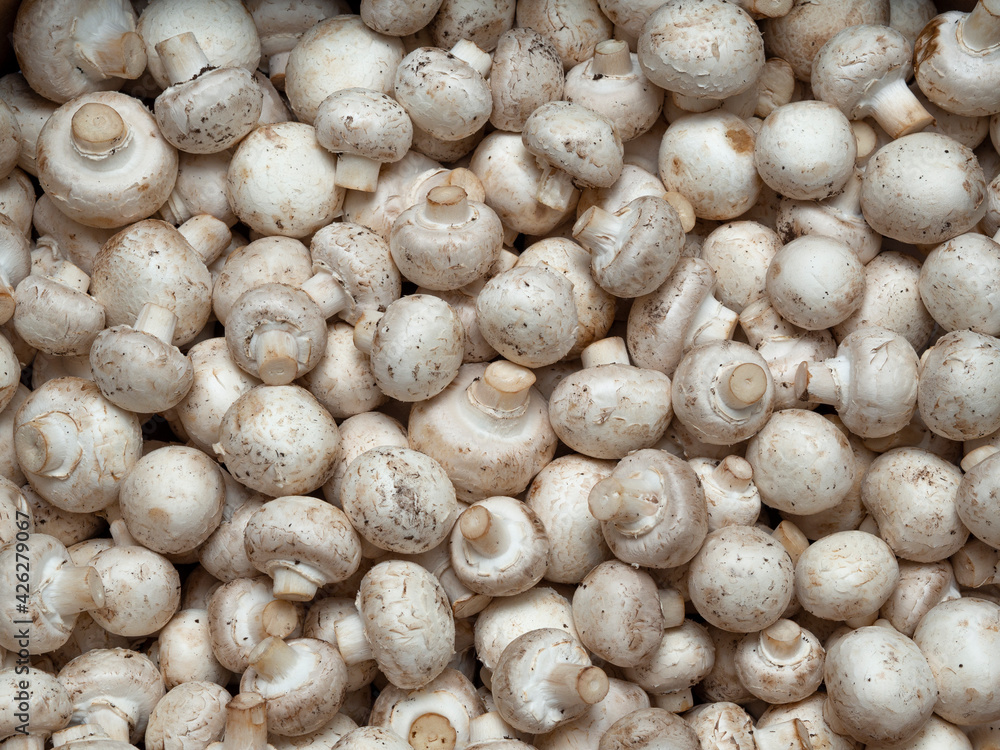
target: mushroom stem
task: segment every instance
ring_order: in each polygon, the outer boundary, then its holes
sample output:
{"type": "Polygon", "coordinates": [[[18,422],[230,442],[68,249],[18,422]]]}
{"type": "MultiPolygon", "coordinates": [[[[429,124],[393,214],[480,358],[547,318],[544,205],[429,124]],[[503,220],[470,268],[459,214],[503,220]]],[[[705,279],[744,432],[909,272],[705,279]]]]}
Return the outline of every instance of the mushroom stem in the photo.
{"type": "Polygon", "coordinates": [[[691,688],[685,688],[680,690],[659,694],[652,696],[652,700],[654,707],[662,709],[678,714],[688,710],[694,706],[693,694],[691,688]]]}
{"type": "Polygon", "coordinates": [[[617,249],[619,236],[626,232],[626,221],[621,217],[598,206],[591,206],[579,218],[573,226],[573,237],[594,255],[614,255],[617,249]]]}
{"type": "Polygon", "coordinates": [[[274,636],[270,636],[258,644],[250,653],[249,660],[252,667],[269,681],[274,682],[287,678],[294,672],[300,661],[298,653],[282,639],[274,636]]]}
{"type": "Polygon", "coordinates": [[[14,439],[16,452],[21,468],[31,473],[54,478],[65,478],[76,468],[82,456],[82,451],[78,425],[67,413],[54,411],[43,414],[20,426],[15,433],[14,439]]]}
{"type": "Polygon", "coordinates": [[[97,28],[86,23],[86,17],[91,14],[84,13],[76,28],[75,41],[80,54],[78,59],[90,68],[90,73],[101,78],[117,77],[132,80],[137,79],[146,70],[147,58],[144,42],[138,33],[129,30],[123,31],[120,26],[103,24],[97,28]]]}
{"type": "Polygon", "coordinates": [[[569,174],[548,164],[541,159],[537,159],[538,165],[542,172],[536,194],[536,201],[557,211],[564,211],[569,207],[575,187],[569,174]]]}
{"type": "Polygon", "coordinates": [[[909,89],[904,80],[900,78],[881,85],[876,84],[869,93],[872,115],[881,127],[894,139],[921,130],[931,124],[934,118],[920,103],[909,89]]]}
{"type": "Polygon", "coordinates": [[[163,342],[171,342],[173,337],[178,317],[170,310],[154,303],[145,303],[141,309],[133,328],[137,330],[151,335],[163,342]]]}
{"type": "Polygon", "coordinates": [[[660,603],[660,608],[664,618],[664,630],[681,626],[685,618],[685,602],[683,596],[677,589],[672,588],[658,589],[658,596],[660,603]]]}
{"type": "Polygon", "coordinates": [[[165,72],[172,85],[182,83],[191,80],[211,66],[207,57],[198,43],[194,33],[190,32],[185,32],[165,39],[154,46],[164,67],[165,72]]]}
{"type": "Polygon", "coordinates": [[[482,377],[474,381],[467,390],[471,402],[478,407],[500,414],[506,413],[515,416],[519,415],[525,407],[530,396],[530,389],[535,381],[535,375],[529,369],[501,359],[490,364],[482,377]]]}
{"type": "Polygon", "coordinates": [[[660,507],[657,496],[664,491],[661,476],[653,469],[644,469],[625,477],[612,475],[598,482],[591,490],[588,500],[590,511],[595,518],[601,521],[613,521],[627,524],[656,515],[660,507]]]}
{"type": "Polygon", "coordinates": [[[370,193],[375,192],[382,163],[373,159],[360,155],[343,153],[338,155],[335,170],[335,185],[345,188],[370,193]]]}
{"type": "Polygon", "coordinates": [[[492,65],[492,59],[490,55],[469,39],[460,39],[450,50],[450,54],[459,59],[465,62],[478,72],[485,77],[488,73],[492,65]]]}
{"type": "Polygon", "coordinates": [[[809,643],[803,639],[801,628],[791,620],[781,619],[759,633],[759,647],[763,655],[771,662],[778,665],[790,665],[799,661],[809,653],[809,643]]]}
{"type": "Polygon", "coordinates": [[[692,203],[682,194],[676,191],[667,191],[662,197],[674,210],[677,214],[684,232],[688,233],[694,228],[697,218],[692,203]]]}
{"type": "Polygon", "coordinates": [[[763,341],[784,337],[796,337],[800,333],[791,323],[781,317],[766,298],[761,298],[744,308],[739,317],[739,323],[745,334],[750,345],[757,349],[763,341]]]}
{"type": "Polygon", "coordinates": [[[856,169],[840,192],[822,202],[823,206],[831,208],[848,215],[861,216],[860,206],[863,181],[860,175],[856,169]]]}
{"type": "Polygon", "coordinates": [[[111,508],[105,510],[105,515],[109,521],[109,531],[116,547],[140,546],[128,530],[124,520],[121,517],[116,503],[113,507],[116,512],[110,513],[111,508]]]}
{"type": "Polygon", "coordinates": [[[378,323],[384,313],[371,309],[366,309],[362,314],[355,324],[353,334],[353,343],[357,349],[366,354],[370,354],[373,346],[374,337],[377,331],[378,323]]]}
{"type": "Polygon", "coordinates": [[[709,293],[698,306],[685,333],[683,345],[685,350],[704,343],[730,338],[738,322],[738,314],[723,305],[709,293]]]}
{"type": "Polygon", "coordinates": [[[598,43],[595,49],[591,70],[594,77],[621,77],[626,76],[632,71],[632,66],[628,43],[618,39],[609,39],[598,43]]]}
{"type": "Polygon", "coordinates": [[[273,581],[273,593],[276,598],[292,601],[311,601],[315,596],[318,589],[317,584],[307,578],[295,569],[286,567],[276,567],[272,573],[273,581]]]}
{"type": "Polygon", "coordinates": [[[743,7],[756,17],[769,18],[778,18],[787,15],[793,7],[793,0],[751,0],[743,7]]]}
{"type": "Polygon", "coordinates": [[[270,55],[267,62],[268,77],[272,85],[280,91],[284,91],[287,64],[290,54],[290,50],[270,55]]]}
{"type": "Polygon", "coordinates": [[[267,385],[287,385],[295,379],[298,371],[298,342],[292,333],[282,328],[265,328],[261,327],[253,334],[252,348],[255,360],[258,365],[260,379],[267,385]]]}
{"type": "Polygon", "coordinates": [[[965,46],[975,51],[981,51],[1000,43],[1000,4],[993,0],[980,0],[969,14],[965,17],[961,27],[961,39],[965,46]]]}
{"type": "Polygon", "coordinates": [[[62,617],[70,616],[78,613],[103,607],[105,598],[105,589],[96,569],[90,566],[71,566],[67,565],[57,569],[50,583],[42,589],[41,595],[47,607],[62,617]]]}
{"type": "Polygon", "coordinates": [[[780,542],[790,557],[794,565],[809,546],[809,540],[797,525],[787,520],[783,520],[777,525],[772,533],[772,538],[780,542]]]}
{"type": "Polygon", "coordinates": [[[425,214],[428,219],[437,223],[452,226],[463,224],[471,218],[473,209],[469,206],[467,192],[462,187],[451,185],[442,185],[433,188],[427,193],[425,214]]]}
{"type": "Polygon", "coordinates": [[[437,713],[429,712],[419,716],[412,721],[407,738],[410,745],[415,750],[454,750],[458,737],[456,729],[446,717],[437,713]]]}
{"type": "Polygon", "coordinates": [[[460,531],[465,541],[481,555],[487,557],[494,557],[501,554],[510,547],[512,540],[503,522],[483,506],[476,505],[470,507],[463,512],[459,520],[460,531]]]}
{"type": "Polygon", "coordinates": [[[713,469],[712,478],[716,485],[728,492],[737,493],[743,492],[750,487],[753,475],[752,465],[743,458],[735,455],[729,455],[724,458],[720,464],[713,469]]]}
{"type": "Polygon", "coordinates": [[[589,368],[609,364],[629,365],[630,361],[626,343],[622,337],[610,337],[595,342],[584,349],[581,353],[581,363],[584,368],[589,368]]]}
{"type": "Polygon", "coordinates": [[[238,693],[227,706],[225,734],[222,744],[223,750],[264,750],[267,746],[267,729],[265,703],[261,695],[254,692],[238,693]]]}
{"type": "Polygon", "coordinates": [[[742,410],[758,402],[766,394],[767,384],[767,376],[763,368],[754,363],[740,363],[723,369],[718,380],[717,392],[722,402],[731,409],[742,410]]]}
{"type": "Polygon", "coordinates": [[[299,617],[298,610],[292,602],[287,600],[276,599],[265,605],[261,612],[261,621],[263,629],[269,636],[284,638],[290,635],[299,626],[299,617]]]}
{"type": "Polygon", "coordinates": [[[374,658],[373,652],[365,634],[363,621],[359,613],[347,616],[336,622],[335,627],[337,646],[347,666],[351,666],[374,658]]]}
{"type": "Polygon", "coordinates": [[[115,109],[105,104],[91,102],[83,105],[75,112],[71,120],[71,136],[74,147],[81,155],[100,158],[109,156],[126,141],[129,131],[123,119],[115,109]]]}
{"type": "Polygon", "coordinates": [[[80,268],[71,262],[64,260],[59,260],[52,271],[47,274],[49,278],[77,292],[86,293],[90,283],[90,277],[80,268]]]}
{"type": "Polygon", "coordinates": [[[598,667],[563,663],[553,665],[545,678],[545,683],[561,705],[577,705],[581,703],[593,705],[601,701],[608,694],[609,682],[607,675],[598,667]]]}
{"type": "Polygon", "coordinates": [[[797,399],[815,403],[836,404],[840,402],[840,387],[835,377],[833,368],[825,362],[813,362],[803,361],[796,369],[794,380],[794,388],[797,399]]]}
{"type": "Polygon", "coordinates": [[[126,743],[130,742],[131,722],[114,707],[109,705],[98,703],[93,703],[86,709],[85,721],[102,727],[110,739],[126,743]]]}
{"type": "Polygon", "coordinates": [[[960,464],[962,471],[967,473],[974,467],[983,461],[1000,451],[1000,447],[992,445],[983,445],[974,449],[964,456],[960,464]]]}
{"type": "Polygon", "coordinates": [[[322,315],[326,319],[348,308],[352,301],[350,296],[345,289],[343,283],[328,270],[324,268],[318,268],[312,276],[300,286],[319,307],[322,315]]]}
{"type": "Polygon", "coordinates": [[[209,264],[215,261],[232,241],[232,233],[226,223],[209,214],[199,214],[186,219],[177,229],[189,244],[194,249],[205,264],[209,264]]]}
{"type": "Polygon", "coordinates": [[[513,730],[495,709],[483,713],[469,720],[469,746],[490,740],[498,740],[513,736],[513,730]]]}

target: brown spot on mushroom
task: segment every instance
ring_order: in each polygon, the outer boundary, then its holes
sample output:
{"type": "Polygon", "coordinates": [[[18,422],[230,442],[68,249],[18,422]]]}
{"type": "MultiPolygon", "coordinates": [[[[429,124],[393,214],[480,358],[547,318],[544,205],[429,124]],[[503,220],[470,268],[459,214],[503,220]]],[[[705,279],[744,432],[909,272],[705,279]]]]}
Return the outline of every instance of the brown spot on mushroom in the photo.
{"type": "Polygon", "coordinates": [[[727,139],[729,140],[735,152],[740,153],[746,153],[754,151],[754,141],[750,134],[743,130],[733,128],[727,130],[725,134],[727,139]]]}

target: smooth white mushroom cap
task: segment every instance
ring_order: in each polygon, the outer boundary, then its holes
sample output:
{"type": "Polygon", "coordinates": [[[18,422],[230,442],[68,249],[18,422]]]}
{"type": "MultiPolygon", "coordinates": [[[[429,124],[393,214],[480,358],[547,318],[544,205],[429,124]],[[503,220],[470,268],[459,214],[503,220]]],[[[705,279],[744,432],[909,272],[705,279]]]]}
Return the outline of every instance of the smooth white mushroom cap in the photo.
{"type": "Polygon", "coordinates": [[[212,651],[208,612],[203,608],[185,608],[178,611],[157,635],[157,662],[168,690],[191,681],[200,681],[219,684],[228,683],[232,673],[217,661],[212,651]]]}
{"type": "Polygon", "coordinates": [[[713,230],[704,240],[700,257],[707,262],[715,273],[716,286],[714,293],[723,305],[739,313],[748,305],[766,294],[765,282],[768,265],[782,244],[774,230],[754,221],[737,220],[725,224],[713,230]]]}
{"type": "Polygon", "coordinates": [[[912,640],[889,627],[869,626],[852,631],[841,638],[828,650],[824,670],[827,700],[824,710],[829,722],[859,742],[902,741],[916,733],[928,719],[934,709],[937,689],[926,657],[912,640]]]}
{"type": "Polygon", "coordinates": [[[879,149],[868,162],[862,183],[861,206],[865,219],[873,229],[883,235],[908,243],[931,244],[942,242],[970,230],[983,216],[985,211],[986,181],[983,172],[972,150],[947,136],[935,133],[916,133],[898,138],[879,149]]]}
{"type": "Polygon", "coordinates": [[[268,283],[283,283],[299,287],[312,275],[312,258],[305,244],[294,238],[279,236],[259,238],[235,250],[227,256],[220,270],[213,274],[212,303],[213,313],[224,326],[228,321],[228,314],[239,297],[250,288],[268,283]]]}
{"type": "Polygon", "coordinates": [[[558,52],[551,42],[534,30],[520,27],[506,31],[500,36],[495,49],[489,79],[493,102],[490,122],[501,131],[520,132],[532,111],[542,104],[563,98],[564,87],[563,66],[558,52]]]}
{"type": "Polygon", "coordinates": [[[989,723],[1000,719],[1000,708],[995,697],[1000,691],[1000,666],[997,661],[1000,650],[1000,607],[995,602],[972,597],[939,603],[922,618],[913,635],[913,640],[926,657],[937,686],[937,701],[933,710],[941,717],[961,726],[989,723]]]}
{"type": "Polygon", "coordinates": [[[181,595],[180,577],[174,565],[162,555],[137,545],[113,546],[98,553],[90,563],[97,571],[105,590],[104,607],[89,611],[92,619],[108,632],[133,638],[153,634],[167,624],[179,607],[181,595]]]}
{"type": "Polygon", "coordinates": [[[580,105],[565,101],[553,101],[542,105],[535,109],[523,124],[522,137],[524,144],[531,153],[553,166],[570,174],[577,184],[586,187],[609,187],[618,179],[623,167],[624,149],[616,127],[610,118],[580,105]]]}
{"type": "Polygon", "coordinates": [[[771,303],[781,316],[796,326],[809,330],[821,330],[841,322],[851,315],[861,304],[865,289],[864,267],[852,249],[841,241],[818,235],[805,235],[784,245],[774,256],[768,269],[765,285],[771,303]]]}
{"type": "Polygon", "coordinates": [[[994,337],[1000,335],[1000,300],[996,299],[995,280],[1000,277],[1000,244],[986,236],[970,232],[953,238],[933,249],[925,259],[921,267],[919,283],[920,297],[928,312],[945,331],[967,329],[994,337]]]}
{"type": "Polygon", "coordinates": [[[144,739],[145,745],[151,750],[166,750],[168,743],[198,741],[206,745],[221,739],[225,729],[226,706],[233,698],[224,687],[213,682],[201,681],[189,681],[172,687],[151,711],[144,739]]]}
{"type": "Polygon", "coordinates": [[[698,3],[670,0],[653,13],[643,26],[637,45],[639,63],[648,80],[662,88],[690,96],[705,96],[722,99],[744,91],[756,80],[764,66],[764,44],[758,29],[750,16],[737,5],[719,0],[702,0],[698,3]]]}
{"type": "Polygon", "coordinates": [[[757,170],[764,182],[778,193],[789,198],[805,200],[822,200],[840,191],[854,172],[857,149],[855,136],[846,117],[834,105],[815,101],[800,101],[779,107],[767,116],[757,134],[754,153],[757,170]]]}
{"type": "Polygon", "coordinates": [[[401,105],[384,93],[362,88],[348,88],[331,93],[319,106],[314,122],[319,143],[325,148],[334,153],[360,156],[381,163],[398,161],[405,154],[412,140],[413,128],[409,117],[401,105]]]}

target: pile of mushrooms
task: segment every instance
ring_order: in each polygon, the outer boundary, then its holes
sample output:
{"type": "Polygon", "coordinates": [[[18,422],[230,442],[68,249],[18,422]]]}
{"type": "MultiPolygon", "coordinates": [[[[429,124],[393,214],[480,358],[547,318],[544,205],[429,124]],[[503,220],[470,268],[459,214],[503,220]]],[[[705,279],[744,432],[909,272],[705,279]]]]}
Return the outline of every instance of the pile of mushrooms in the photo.
{"type": "Polygon", "coordinates": [[[24,0],[10,5],[13,68],[0,77],[0,747],[4,750],[368,750],[990,750],[1000,738],[1000,0],[411,0],[24,0]]]}

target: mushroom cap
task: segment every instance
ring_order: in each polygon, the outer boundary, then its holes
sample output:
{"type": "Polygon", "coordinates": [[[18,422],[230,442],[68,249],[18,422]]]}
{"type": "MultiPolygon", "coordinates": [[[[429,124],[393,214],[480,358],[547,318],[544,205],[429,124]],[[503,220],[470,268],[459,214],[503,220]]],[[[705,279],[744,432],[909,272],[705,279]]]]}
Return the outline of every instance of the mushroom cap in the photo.
{"type": "Polygon", "coordinates": [[[175,567],[162,555],[140,546],[114,546],[96,554],[91,563],[97,571],[105,590],[104,607],[89,611],[93,620],[110,633],[131,637],[152,635],[169,622],[179,606],[181,593],[180,578],[175,567]]]}
{"type": "Polygon", "coordinates": [[[982,170],[973,151],[950,137],[935,133],[915,133],[900,137],[883,146],[869,159],[862,182],[861,206],[866,222],[879,233],[906,243],[936,244],[969,231],[985,213],[986,181],[982,170]]]}
{"type": "Polygon", "coordinates": [[[917,395],[918,410],[923,421],[932,432],[951,440],[971,440],[985,437],[1000,429],[1000,392],[993,386],[995,375],[994,368],[1000,353],[1000,344],[996,337],[959,329],[943,335],[921,355],[917,395]]]}
{"type": "Polygon", "coordinates": [[[144,739],[145,746],[150,750],[164,750],[175,742],[200,742],[206,745],[221,740],[224,733],[226,721],[226,707],[232,697],[224,687],[213,682],[203,681],[191,681],[181,683],[170,689],[151,711],[144,739]]]}
{"type": "Polygon", "coordinates": [[[937,692],[933,674],[925,656],[913,641],[891,628],[870,626],[857,629],[837,640],[827,653],[824,670],[827,700],[824,712],[833,715],[842,731],[860,742],[901,741],[915,734],[930,716],[934,709],[937,692]],[[877,673],[878,679],[869,679],[877,673]]]}
{"type": "Polygon", "coordinates": [[[168,691],[191,680],[217,684],[228,683],[232,674],[217,661],[212,651],[208,611],[202,608],[185,608],[178,611],[157,635],[157,661],[168,691]]]}
{"type": "Polygon", "coordinates": [[[698,613],[713,625],[727,631],[750,633],[761,630],[778,621],[790,602],[794,591],[794,573],[791,559],[779,542],[757,527],[741,526],[728,526],[709,533],[700,549],[691,561],[688,584],[691,601],[698,613]]]}
{"type": "Polygon", "coordinates": [[[357,595],[357,607],[365,622],[365,634],[381,670],[393,685],[406,689],[418,688],[428,683],[443,671],[454,654],[454,621],[448,599],[437,578],[416,563],[394,560],[380,563],[372,567],[361,580],[357,595]]]}
{"type": "Polygon", "coordinates": [[[738,312],[766,294],[765,284],[767,269],[773,257],[783,244],[773,229],[754,221],[737,220],[726,223],[713,230],[704,240],[700,257],[712,268],[716,282],[714,293],[724,306],[738,312]]]}
{"type": "Polygon", "coordinates": [[[410,147],[413,135],[413,126],[405,108],[386,94],[378,91],[355,87],[332,92],[319,106],[314,121],[318,143],[331,152],[359,155],[382,163],[399,161],[410,147]]]}
{"type": "Polygon", "coordinates": [[[105,326],[105,309],[99,302],[89,295],[71,288],[47,276],[32,274],[22,279],[16,286],[15,292],[16,304],[13,317],[14,329],[26,343],[49,354],[60,356],[77,356],[87,354],[96,336],[105,326]]]}
{"type": "Polygon", "coordinates": [[[576,640],[578,636],[572,613],[572,604],[563,596],[547,586],[535,586],[523,592],[507,597],[494,598],[480,613],[475,622],[475,648],[478,658],[487,669],[494,670],[504,650],[518,636],[539,628],[560,628],[576,640]]]}
{"type": "Polygon", "coordinates": [[[922,618],[913,635],[913,641],[926,658],[937,686],[937,700],[933,711],[943,718],[961,726],[990,723],[1000,719],[1000,709],[994,699],[1000,689],[1000,666],[997,661],[1000,650],[1000,607],[995,602],[972,597],[940,602],[922,618]]]}
{"type": "Polygon", "coordinates": [[[4,710],[3,718],[0,722],[0,736],[16,736],[18,726],[27,723],[26,733],[36,736],[45,735],[62,728],[68,724],[73,714],[73,708],[68,693],[56,677],[41,669],[32,670],[30,682],[14,668],[4,670],[0,679],[0,700],[9,708],[4,710]],[[31,686],[30,701],[31,713],[27,721],[23,721],[23,715],[15,717],[15,710],[21,711],[24,705],[25,683],[31,686]]]}
{"type": "Polygon", "coordinates": [[[105,398],[121,408],[140,414],[158,413],[174,408],[185,396],[193,384],[193,367],[189,358],[170,342],[163,341],[153,334],[134,329],[129,324],[104,329],[96,336],[90,349],[89,359],[93,376],[105,398]]]}
{"type": "Polygon", "coordinates": [[[798,600],[807,611],[816,616],[827,620],[842,621],[865,617],[876,612],[892,593],[899,579],[899,571],[895,556],[889,545],[877,536],[861,531],[841,531],[826,536],[810,544],[795,563],[795,591],[798,600]]]}
{"type": "Polygon", "coordinates": [[[623,168],[624,148],[616,126],[610,118],[586,107],[566,101],[551,101],[537,107],[525,121],[522,131],[522,140],[528,151],[551,165],[568,173],[581,187],[610,187],[619,177],[623,168]]]}
{"type": "Polygon", "coordinates": [[[235,250],[226,257],[221,269],[213,275],[212,304],[215,315],[223,325],[227,324],[230,310],[243,293],[254,287],[269,283],[281,283],[299,287],[312,276],[312,258],[306,245],[297,239],[280,236],[259,238],[235,250]]]}
{"type": "Polygon", "coordinates": [[[931,316],[946,331],[966,329],[996,337],[1000,334],[1000,302],[996,301],[995,280],[1000,277],[1000,245],[987,236],[971,232],[953,238],[935,248],[927,255],[920,269],[919,285],[920,297],[931,316]]]}
{"type": "Polygon", "coordinates": [[[405,554],[416,554],[436,547],[447,539],[460,513],[453,485],[441,465],[431,457],[407,447],[384,446],[371,449],[353,459],[344,474],[339,495],[342,506],[354,526],[368,542],[379,548],[405,554]]]}
{"type": "Polygon", "coordinates": [[[213,447],[235,479],[249,487],[272,497],[313,492],[329,479],[335,467],[340,448],[339,432],[332,417],[309,392],[298,386],[262,386],[254,388],[239,397],[227,411],[222,421],[219,441],[213,447]]]}
{"type": "Polygon", "coordinates": [[[955,501],[962,475],[958,467],[939,456],[919,448],[901,447],[881,454],[867,470],[861,486],[862,501],[877,523],[880,535],[898,557],[919,562],[932,562],[945,559],[961,549],[970,533],[960,520],[955,501]]]}
{"type": "Polygon", "coordinates": [[[292,109],[299,120],[306,123],[313,123],[320,105],[330,94],[342,89],[360,87],[388,94],[392,91],[396,70],[405,55],[402,40],[381,34],[367,27],[359,15],[338,15],[319,22],[303,33],[289,55],[286,68],[285,91],[292,109]]]}
{"type": "Polygon", "coordinates": [[[147,68],[158,86],[165,89],[171,84],[164,65],[156,49],[158,43],[189,30],[196,34],[198,43],[213,68],[242,67],[251,71],[257,68],[261,57],[260,40],[252,17],[239,0],[152,0],[142,11],[136,28],[146,45],[147,68]]]}
{"type": "MultiPolygon", "coordinates": [[[[667,191],[679,192],[690,201],[698,219],[729,220],[740,216],[756,203],[763,183],[754,163],[755,133],[740,117],[721,109],[708,112],[684,116],[671,123],[661,141],[658,156],[659,174],[667,191]]],[[[736,7],[721,0],[714,0],[722,5],[736,7]]]]}
{"type": "Polygon", "coordinates": [[[794,325],[807,330],[823,330],[848,318],[861,304],[865,290],[864,267],[853,250],[844,242],[820,235],[805,235],[785,244],[773,257],[767,273],[765,285],[771,303],[780,315],[794,325]]]}
{"type": "Polygon", "coordinates": [[[528,117],[537,107],[548,102],[562,99],[564,88],[563,63],[553,43],[533,29],[520,27],[505,31],[497,42],[489,77],[493,103],[490,121],[499,130],[511,132],[521,132],[528,117]]]}
{"type": "Polygon", "coordinates": [[[973,50],[964,43],[962,32],[967,15],[959,10],[951,10],[939,14],[924,26],[913,45],[913,67],[917,84],[930,101],[948,112],[968,117],[991,115],[1000,110],[1000,102],[995,91],[981,85],[983,78],[996,62],[995,45],[982,50],[973,50]]]}
{"type": "Polygon", "coordinates": [[[341,321],[328,324],[326,344],[323,355],[316,367],[303,375],[299,382],[317,398],[335,419],[344,419],[370,412],[385,403],[387,397],[379,387],[374,377],[369,356],[354,345],[354,328],[346,323],[341,321]]]}
{"type": "Polygon", "coordinates": [[[787,104],[772,111],[763,122],[756,138],[754,156],[758,172],[765,183],[778,193],[788,198],[804,200],[821,200],[839,192],[854,173],[857,150],[856,140],[848,119],[834,106],[825,102],[807,100],[787,104]]]}
{"type": "Polygon", "coordinates": [[[642,742],[637,747],[654,748],[660,746],[669,747],[673,750],[700,750],[701,746],[697,735],[685,720],[673,712],[659,708],[646,708],[633,711],[620,718],[606,730],[600,739],[597,750],[625,750],[636,747],[636,740],[642,742]]]}
{"type": "Polygon", "coordinates": [[[130,534],[143,546],[163,554],[179,554],[197,549],[221,523],[226,485],[216,462],[200,450],[184,446],[170,445],[151,451],[139,460],[121,485],[119,503],[122,515],[130,534]]]}
{"type": "Polygon", "coordinates": [[[764,44],[759,30],[751,17],[739,6],[719,0],[700,0],[693,2],[670,0],[653,12],[644,25],[637,44],[639,63],[647,78],[661,88],[686,95],[723,99],[744,91],[759,77],[764,65],[764,44]]]}
{"type": "Polygon", "coordinates": [[[112,326],[132,325],[137,319],[144,305],[152,303],[168,309],[178,317],[171,343],[178,347],[190,342],[205,326],[211,313],[212,295],[211,275],[204,263],[192,247],[175,228],[163,221],[150,219],[130,225],[110,238],[95,258],[91,276],[90,295],[105,306],[107,325],[112,326]]]}
{"type": "Polygon", "coordinates": [[[858,471],[850,444],[844,434],[832,423],[814,412],[801,409],[785,409],[775,413],[764,427],[747,444],[746,459],[753,467],[753,479],[765,504],[783,512],[808,515],[832,508],[846,498],[858,471]]]}
{"type": "Polygon", "coordinates": [[[995,453],[975,464],[964,474],[955,499],[956,508],[963,523],[976,537],[994,548],[1000,548],[1000,530],[995,520],[1000,512],[1000,493],[998,489],[997,472],[1000,467],[1000,458],[995,453]]]}
{"type": "Polygon", "coordinates": [[[130,741],[137,742],[143,737],[151,711],[166,692],[162,677],[153,662],[141,653],[124,648],[92,649],[67,663],[58,673],[58,679],[66,689],[72,704],[77,723],[94,707],[107,706],[128,719],[130,727],[130,741]]]}
{"type": "Polygon", "coordinates": [[[664,630],[656,648],[641,662],[624,670],[625,677],[653,695],[664,695],[685,690],[695,685],[711,672],[715,659],[715,649],[713,641],[706,627],[690,619],[685,619],[681,624],[664,630]]]}
{"type": "MultiPolygon", "coordinates": [[[[336,507],[316,498],[299,496],[285,496],[269,501],[256,510],[248,520],[244,533],[244,542],[249,558],[258,569],[274,578],[279,569],[288,569],[316,586],[345,580],[357,571],[361,560],[361,543],[345,512],[336,507]]],[[[276,582],[276,593],[281,598],[297,600],[301,597],[278,591],[276,582]]]]}
{"type": "Polygon", "coordinates": [[[261,234],[304,237],[327,225],[341,212],[345,191],[335,184],[336,158],[317,142],[315,129],[309,124],[297,122],[283,122],[260,126],[241,141],[230,163],[227,178],[227,194],[234,211],[242,221],[261,234]],[[295,196],[294,206],[286,197],[290,194],[295,196]]]}
{"type": "Polygon", "coordinates": [[[157,97],[154,104],[154,112],[160,132],[167,141],[176,148],[187,153],[202,154],[218,153],[235,145],[258,125],[263,104],[263,94],[251,71],[241,67],[215,68],[198,75],[193,79],[170,86],[157,97]]]}
{"type": "Polygon", "coordinates": [[[59,107],[48,119],[38,136],[36,162],[38,177],[43,189],[59,210],[71,219],[90,227],[108,228],[121,227],[150,216],[168,199],[176,180],[178,164],[177,152],[160,134],[153,116],[137,99],[117,92],[99,92],[78,97],[59,107]],[[96,159],[76,147],[73,133],[81,121],[75,117],[85,105],[89,108],[83,113],[98,112],[91,122],[97,130],[114,126],[104,114],[107,108],[114,110],[124,131],[121,144],[102,158],[96,159]]]}
{"type": "Polygon", "coordinates": [[[647,573],[633,568],[620,561],[612,560],[600,564],[587,574],[575,591],[573,597],[573,616],[580,640],[585,646],[600,657],[618,666],[631,667],[645,660],[658,645],[663,635],[664,619],[655,580],[647,573]],[[607,618],[607,612],[615,612],[615,617],[607,618]]]}
{"type": "Polygon", "coordinates": [[[244,530],[251,514],[265,502],[263,496],[250,490],[239,483],[224,471],[223,476],[226,487],[226,493],[222,521],[213,533],[198,550],[199,561],[204,569],[215,579],[226,582],[240,578],[257,576],[257,571],[247,556],[244,541],[244,530]]]}
{"type": "Polygon", "coordinates": [[[483,336],[499,353],[512,362],[527,367],[537,367],[553,363],[563,358],[576,342],[578,323],[572,282],[560,273],[544,266],[514,267],[495,276],[483,287],[477,299],[476,307],[483,336]]]}

